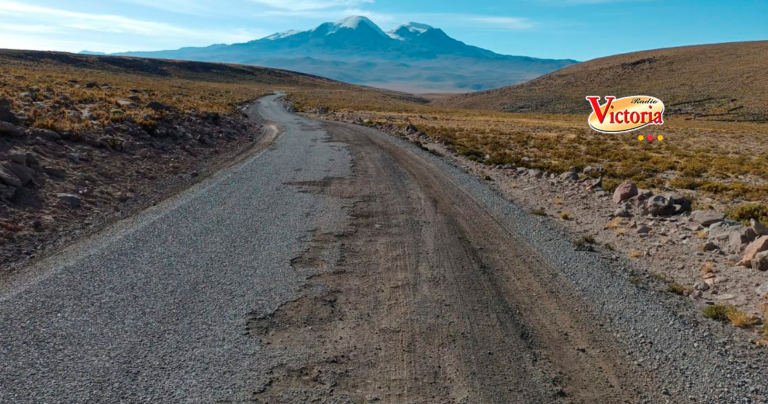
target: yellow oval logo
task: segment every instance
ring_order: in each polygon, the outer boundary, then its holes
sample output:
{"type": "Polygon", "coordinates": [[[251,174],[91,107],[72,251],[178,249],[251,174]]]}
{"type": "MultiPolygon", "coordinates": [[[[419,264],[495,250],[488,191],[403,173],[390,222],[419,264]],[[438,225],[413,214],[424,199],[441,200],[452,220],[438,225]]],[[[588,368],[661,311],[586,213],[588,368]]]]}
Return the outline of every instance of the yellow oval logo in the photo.
{"type": "Polygon", "coordinates": [[[593,110],[588,119],[589,126],[594,130],[606,133],[617,133],[633,131],[649,125],[659,125],[663,124],[664,103],[657,98],[648,96],[637,96],[625,97],[617,99],[613,96],[605,96],[605,102],[600,106],[600,96],[586,96],[593,110]]]}

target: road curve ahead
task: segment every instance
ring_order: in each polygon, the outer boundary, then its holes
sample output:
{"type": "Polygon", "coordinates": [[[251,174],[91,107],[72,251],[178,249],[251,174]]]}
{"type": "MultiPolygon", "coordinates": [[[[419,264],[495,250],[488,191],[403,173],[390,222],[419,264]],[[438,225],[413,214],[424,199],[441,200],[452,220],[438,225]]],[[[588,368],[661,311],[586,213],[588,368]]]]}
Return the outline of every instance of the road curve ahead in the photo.
{"type": "MultiPolygon", "coordinates": [[[[249,110],[285,129],[268,149],[157,206],[94,237],[29,270],[29,278],[2,286],[0,311],[0,402],[27,403],[144,402],[167,403],[306,403],[551,403],[686,402],[710,374],[686,376],[685,384],[660,372],[651,358],[649,367],[638,363],[619,333],[639,326],[626,323],[623,330],[606,328],[583,295],[596,287],[604,299],[621,292],[630,303],[614,310],[630,312],[634,290],[574,285],[573,274],[562,273],[555,261],[528,244],[548,230],[522,236],[515,221],[531,220],[480,182],[416,147],[372,129],[316,121],[290,114],[270,95],[249,110]]],[[[647,328],[674,328],[672,311],[653,307],[647,328]]],[[[583,270],[594,263],[587,253],[577,253],[565,246],[570,271],[583,270]]],[[[666,345],[659,344],[656,359],[674,363],[666,345]]]]}

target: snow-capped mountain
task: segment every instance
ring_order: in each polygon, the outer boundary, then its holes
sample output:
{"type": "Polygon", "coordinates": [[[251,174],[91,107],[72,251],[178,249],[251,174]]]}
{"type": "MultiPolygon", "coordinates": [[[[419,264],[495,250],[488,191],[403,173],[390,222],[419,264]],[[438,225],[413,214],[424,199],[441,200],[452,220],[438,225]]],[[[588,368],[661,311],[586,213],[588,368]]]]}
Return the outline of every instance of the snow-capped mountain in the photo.
{"type": "Polygon", "coordinates": [[[335,22],[328,22],[306,31],[289,30],[246,43],[154,52],[133,52],[120,55],[260,65],[308,73],[348,82],[400,90],[421,91],[463,91],[487,89],[523,82],[574,63],[574,60],[554,60],[502,55],[463,43],[450,37],[440,29],[425,24],[409,22],[386,33],[366,17],[354,16],[335,22]]]}

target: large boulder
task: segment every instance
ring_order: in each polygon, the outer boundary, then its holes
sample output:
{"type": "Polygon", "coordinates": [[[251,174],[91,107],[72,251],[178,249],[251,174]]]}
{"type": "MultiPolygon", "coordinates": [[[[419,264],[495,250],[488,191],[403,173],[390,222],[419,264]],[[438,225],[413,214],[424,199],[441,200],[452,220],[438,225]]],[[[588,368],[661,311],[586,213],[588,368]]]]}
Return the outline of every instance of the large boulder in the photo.
{"type": "Polygon", "coordinates": [[[746,247],[742,260],[737,265],[748,267],[752,267],[752,260],[760,253],[768,250],[768,236],[761,236],[756,240],[751,243],[746,247]]]}
{"type": "Polygon", "coordinates": [[[696,210],[691,213],[690,218],[694,221],[705,227],[708,227],[713,224],[718,223],[724,220],[726,216],[724,213],[713,210],[696,210]]]}
{"type": "Polygon", "coordinates": [[[635,184],[631,182],[624,182],[615,189],[613,196],[613,202],[618,204],[627,200],[634,196],[638,195],[638,190],[635,184]]]}

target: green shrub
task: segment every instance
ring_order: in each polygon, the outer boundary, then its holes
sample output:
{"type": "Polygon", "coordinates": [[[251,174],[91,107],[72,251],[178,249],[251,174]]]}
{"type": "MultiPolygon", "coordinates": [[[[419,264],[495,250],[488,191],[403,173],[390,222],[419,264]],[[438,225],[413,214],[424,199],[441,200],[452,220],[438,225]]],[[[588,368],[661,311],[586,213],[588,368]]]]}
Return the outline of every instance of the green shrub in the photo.
{"type": "Polygon", "coordinates": [[[756,203],[746,203],[731,210],[728,215],[729,219],[741,222],[748,225],[751,218],[759,221],[762,223],[768,223],[768,205],[756,203]]]}
{"type": "Polygon", "coordinates": [[[729,318],[729,314],[733,309],[733,307],[728,305],[710,305],[705,308],[702,313],[704,317],[714,320],[719,321],[727,321],[729,318]]]}

